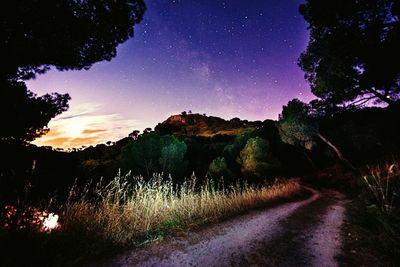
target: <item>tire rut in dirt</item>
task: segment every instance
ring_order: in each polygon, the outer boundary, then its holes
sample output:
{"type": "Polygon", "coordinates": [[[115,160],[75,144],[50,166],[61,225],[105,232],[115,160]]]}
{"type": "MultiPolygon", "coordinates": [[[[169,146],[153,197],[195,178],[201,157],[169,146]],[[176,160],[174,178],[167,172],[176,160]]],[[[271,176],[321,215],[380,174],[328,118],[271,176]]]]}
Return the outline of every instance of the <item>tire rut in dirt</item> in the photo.
{"type": "Polygon", "coordinates": [[[313,256],[307,248],[307,242],[313,238],[313,229],[316,229],[321,223],[331,204],[335,203],[335,197],[329,193],[322,195],[314,201],[307,205],[297,210],[291,215],[280,221],[281,231],[272,239],[259,244],[251,254],[240,257],[240,260],[232,265],[239,266],[311,266],[313,256]]]}

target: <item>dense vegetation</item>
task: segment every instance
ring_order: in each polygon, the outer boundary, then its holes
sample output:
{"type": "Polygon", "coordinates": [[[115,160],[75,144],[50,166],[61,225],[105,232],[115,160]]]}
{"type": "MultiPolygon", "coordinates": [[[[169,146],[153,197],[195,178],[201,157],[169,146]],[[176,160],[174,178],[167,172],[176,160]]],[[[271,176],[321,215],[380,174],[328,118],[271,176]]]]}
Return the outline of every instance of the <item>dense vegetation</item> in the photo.
{"type": "MultiPolygon", "coordinates": [[[[119,170],[123,173],[131,172],[136,175],[141,175],[146,179],[154,173],[162,173],[165,178],[171,175],[177,183],[194,172],[200,180],[208,176],[215,179],[223,175],[226,182],[235,182],[237,178],[244,178],[251,182],[260,182],[266,178],[271,180],[278,176],[287,176],[300,175],[315,168],[321,168],[341,161],[334,149],[312,132],[316,130],[339,149],[341,153],[348,161],[357,166],[384,160],[397,153],[400,148],[398,137],[400,133],[397,125],[399,110],[395,107],[390,108],[369,108],[357,111],[343,112],[331,117],[313,118],[312,126],[297,125],[296,135],[289,138],[287,132],[295,126],[285,109],[279,123],[269,120],[259,123],[255,126],[250,122],[235,120],[237,126],[231,129],[247,129],[236,135],[220,134],[214,126],[205,127],[196,134],[181,134],[186,125],[181,126],[178,130],[163,134],[158,131],[159,127],[170,128],[168,120],[158,125],[155,131],[146,131],[141,134],[125,138],[110,145],[102,144],[69,153],[31,146],[18,147],[3,143],[2,152],[8,155],[0,164],[3,177],[1,189],[3,196],[8,196],[8,200],[15,199],[16,195],[22,195],[27,184],[32,195],[46,196],[56,191],[65,193],[77,177],[79,183],[85,183],[89,180],[112,179],[119,170]],[[202,136],[204,132],[216,132],[212,137],[202,136]]],[[[201,117],[201,126],[207,122],[208,117],[196,114],[175,116],[187,120],[201,117]]],[[[195,121],[187,127],[201,128],[195,121]]]]}

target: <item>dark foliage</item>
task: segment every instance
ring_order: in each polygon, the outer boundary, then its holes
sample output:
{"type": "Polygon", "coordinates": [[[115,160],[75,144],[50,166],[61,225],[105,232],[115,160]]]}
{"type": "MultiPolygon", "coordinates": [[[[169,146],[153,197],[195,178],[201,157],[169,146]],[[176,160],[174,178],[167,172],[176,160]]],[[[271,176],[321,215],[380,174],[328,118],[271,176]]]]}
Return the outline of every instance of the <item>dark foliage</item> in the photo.
{"type": "Polygon", "coordinates": [[[33,93],[27,89],[24,82],[8,81],[0,81],[0,120],[2,125],[0,129],[0,141],[15,142],[27,142],[32,141],[36,138],[48,132],[47,123],[53,118],[68,109],[68,102],[70,98],[68,94],[60,94],[56,93],[48,94],[38,97],[33,93]]]}
{"type": "Polygon", "coordinates": [[[75,154],[71,153],[59,152],[43,147],[37,147],[33,145],[25,145],[0,142],[1,159],[0,164],[0,205],[9,203],[22,202],[32,203],[46,199],[50,196],[57,194],[57,199],[61,201],[66,197],[69,189],[79,175],[79,162],[75,154]]]}
{"type": "Polygon", "coordinates": [[[329,139],[334,140],[337,145],[341,148],[344,154],[348,156],[349,160],[355,164],[360,165],[374,163],[391,159],[391,157],[400,153],[400,127],[400,108],[395,106],[390,108],[366,108],[355,112],[351,111],[344,112],[333,117],[325,118],[320,121],[320,131],[326,134],[329,139]]]}
{"type": "Polygon", "coordinates": [[[369,101],[374,101],[394,104],[400,97],[400,69],[399,65],[400,57],[398,50],[400,43],[400,21],[399,2],[392,0],[373,0],[369,1],[347,0],[330,0],[326,1],[314,0],[307,0],[305,4],[300,6],[300,12],[309,24],[309,28],[311,32],[309,43],[306,51],[300,56],[299,64],[305,72],[305,76],[311,85],[312,92],[319,97],[329,106],[343,104],[361,106],[369,101]]]}
{"type": "MultiPolygon", "coordinates": [[[[188,161],[187,176],[189,176],[193,171],[199,179],[203,179],[207,175],[210,165],[213,161],[219,157],[223,156],[224,149],[227,145],[231,144],[234,138],[233,136],[216,136],[211,138],[198,136],[188,136],[184,140],[188,147],[186,157],[188,161]]],[[[233,168],[233,175],[237,176],[237,170],[228,163],[228,167],[230,170],[233,168]]],[[[223,178],[232,178],[226,176],[223,178]]]]}
{"type": "Polygon", "coordinates": [[[144,12],[146,8],[143,0],[120,0],[116,1],[102,0],[96,1],[86,0],[80,1],[58,0],[23,0],[19,1],[9,1],[1,6],[0,31],[1,40],[0,44],[1,66],[1,79],[29,79],[48,70],[50,66],[55,66],[58,70],[86,69],[96,62],[106,60],[111,60],[116,54],[116,46],[134,35],[133,26],[141,21],[144,12]]]}

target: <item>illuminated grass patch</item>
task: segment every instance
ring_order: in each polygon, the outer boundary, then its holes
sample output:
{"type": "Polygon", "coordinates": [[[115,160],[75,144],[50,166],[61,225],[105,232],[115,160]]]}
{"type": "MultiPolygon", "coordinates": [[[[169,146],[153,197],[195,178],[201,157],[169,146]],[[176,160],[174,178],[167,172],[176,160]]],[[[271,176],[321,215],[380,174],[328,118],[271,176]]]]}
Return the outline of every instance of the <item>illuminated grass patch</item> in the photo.
{"type": "Polygon", "coordinates": [[[163,181],[161,176],[155,176],[149,181],[145,181],[140,177],[132,177],[128,175],[123,177],[119,176],[107,185],[98,185],[95,191],[95,197],[88,198],[87,193],[81,193],[79,197],[69,201],[63,206],[60,216],[62,223],[61,231],[68,233],[78,232],[112,242],[119,245],[130,245],[149,241],[149,239],[160,238],[170,231],[194,225],[198,225],[216,221],[222,218],[270,203],[279,199],[292,197],[300,192],[300,184],[295,180],[276,182],[270,186],[257,187],[245,183],[241,183],[225,188],[223,184],[209,180],[201,186],[197,185],[194,177],[178,186],[173,184],[171,180],[163,181]]]}

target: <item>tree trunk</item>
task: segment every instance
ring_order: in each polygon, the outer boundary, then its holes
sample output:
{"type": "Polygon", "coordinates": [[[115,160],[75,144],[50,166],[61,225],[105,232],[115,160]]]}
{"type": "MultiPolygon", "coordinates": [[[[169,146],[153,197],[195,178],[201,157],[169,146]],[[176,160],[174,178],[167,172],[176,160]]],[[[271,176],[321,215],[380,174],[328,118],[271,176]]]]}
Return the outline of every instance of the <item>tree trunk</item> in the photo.
{"type": "Polygon", "coordinates": [[[380,94],[380,93],[373,89],[370,88],[366,90],[370,93],[371,93],[382,101],[386,103],[390,106],[394,105],[397,102],[393,100],[389,98],[388,98],[384,95],[380,94]]]}
{"type": "Polygon", "coordinates": [[[317,133],[317,136],[325,143],[334,150],[338,158],[350,168],[350,169],[355,170],[357,169],[343,156],[343,155],[340,150],[327,139],[321,134],[319,133],[317,133]]]}

